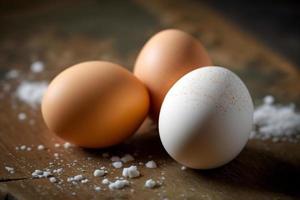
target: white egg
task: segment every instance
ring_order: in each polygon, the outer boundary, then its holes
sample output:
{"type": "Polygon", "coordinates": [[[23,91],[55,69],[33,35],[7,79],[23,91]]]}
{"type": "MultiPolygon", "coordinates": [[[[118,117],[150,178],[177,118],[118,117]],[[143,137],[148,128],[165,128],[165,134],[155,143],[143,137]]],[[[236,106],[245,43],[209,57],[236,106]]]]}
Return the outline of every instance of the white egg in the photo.
{"type": "Polygon", "coordinates": [[[218,167],[227,163],[236,157],[241,151],[246,144],[252,127],[253,119],[253,103],[250,95],[245,85],[238,76],[229,70],[221,67],[211,66],[200,68],[192,71],[178,80],[168,92],[163,102],[160,113],[159,120],[159,132],[162,143],[164,147],[171,157],[180,163],[191,168],[200,169],[206,169],[218,167]]]}

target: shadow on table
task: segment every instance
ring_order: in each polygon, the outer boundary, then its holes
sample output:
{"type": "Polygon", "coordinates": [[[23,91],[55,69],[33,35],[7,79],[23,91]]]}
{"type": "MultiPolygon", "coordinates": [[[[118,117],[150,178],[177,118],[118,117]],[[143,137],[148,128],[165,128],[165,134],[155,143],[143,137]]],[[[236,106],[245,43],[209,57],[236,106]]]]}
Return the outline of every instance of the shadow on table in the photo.
{"type": "Polygon", "coordinates": [[[273,192],[278,193],[282,193],[289,196],[296,197],[300,197],[300,167],[290,163],[280,160],[270,153],[261,149],[256,149],[251,147],[251,145],[248,145],[237,158],[228,164],[222,167],[215,169],[203,171],[196,171],[192,172],[201,176],[201,178],[204,178],[218,182],[222,182],[225,184],[229,184],[238,187],[245,187],[256,190],[273,192]]]}

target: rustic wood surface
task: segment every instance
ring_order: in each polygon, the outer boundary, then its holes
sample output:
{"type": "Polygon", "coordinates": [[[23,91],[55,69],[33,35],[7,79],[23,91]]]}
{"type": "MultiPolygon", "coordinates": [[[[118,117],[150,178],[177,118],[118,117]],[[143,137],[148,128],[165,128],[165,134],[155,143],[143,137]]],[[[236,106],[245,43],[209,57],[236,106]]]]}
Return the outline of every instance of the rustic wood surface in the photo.
{"type": "Polygon", "coordinates": [[[67,149],[54,147],[54,143],[64,143],[60,139],[49,133],[42,120],[39,108],[33,108],[19,101],[15,96],[15,89],[23,80],[51,80],[55,75],[68,66],[82,61],[102,59],[118,63],[131,69],[138,52],[148,38],[154,33],[164,28],[177,28],[187,31],[200,39],[207,48],[215,64],[228,67],[240,75],[247,85],[257,105],[265,94],[273,94],[279,102],[286,103],[292,101],[300,105],[300,77],[299,68],[282,55],[276,54],[253,36],[242,30],[212,8],[203,3],[192,1],[186,3],[179,1],[150,1],[142,0],[126,2],[122,1],[103,2],[97,1],[64,1],[54,2],[36,2],[32,5],[25,4],[6,6],[0,14],[1,29],[0,34],[0,91],[1,95],[0,106],[0,199],[170,199],[300,199],[300,143],[283,142],[275,143],[269,141],[251,140],[238,158],[223,167],[212,170],[181,170],[181,166],[171,159],[164,150],[159,140],[155,126],[148,121],[143,125],[135,136],[123,144],[107,149],[92,150],[75,147],[67,149]],[[91,175],[96,167],[105,166],[110,169],[107,177],[112,179],[117,176],[121,176],[121,169],[112,169],[110,160],[101,156],[105,151],[111,155],[136,154],[134,164],[154,159],[158,164],[158,169],[139,168],[143,177],[132,180],[132,185],[122,190],[112,191],[108,190],[95,192],[94,186],[99,185],[103,189],[108,187],[101,185],[101,179],[91,175]],[[51,161],[55,164],[50,169],[64,168],[64,173],[56,177],[65,182],[61,185],[52,183],[47,178],[33,179],[30,174],[36,169],[46,169],[51,161]],[[34,60],[42,60],[46,66],[45,72],[37,75],[31,73],[29,67],[34,60]],[[89,179],[88,183],[75,186],[66,181],[67,177],[76,175],[81,173],[89,179]],[[163,181],[163,185],[152,190],[144,188],[144,183],[149,177],[163,181]],[[4,74],[11,69],[18,69],[21,73],[18,79],[6,79],[4,74]],[[22,145],[32,146],[32,151],[16,151],[15,147],[22,145]],[[18,115],[21,111],[28,115],[28,119],[19,122],[18,115]],[[5,166],[14,167],[16,173],[10,174],[5,170],[5,166]],[[40,144],[46,145],[46,150],[37,152],[36,147],[40,144]],[[54,153],[59,153],[59,159],[55,159],[54,153]]]}

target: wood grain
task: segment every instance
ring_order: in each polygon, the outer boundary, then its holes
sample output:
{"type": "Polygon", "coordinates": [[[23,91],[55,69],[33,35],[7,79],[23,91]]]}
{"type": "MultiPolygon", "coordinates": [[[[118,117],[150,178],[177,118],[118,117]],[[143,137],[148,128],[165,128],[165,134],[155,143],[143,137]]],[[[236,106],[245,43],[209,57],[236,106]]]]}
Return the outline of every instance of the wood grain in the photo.
{"type": "Polygon", "coordinates": [[[165,198],[172,199],[300,199],[300,143],[281,142],[276,144],[269,141],[251,140],[238,158],[225,166],[214,170],[181,170],[181,166],[171,159],[164,150],[158,138],[157,131],[150,122],[146,121],[136,135],[125,143],[112,148],[92,150],[75,147],[68,149],[54,147],[55,143],[64,143],[60,139],[49,133],[42,120],[39,108],[33,108],[19,101],[14,95],[16,87],[24,80],[49,80],[66,67],[81,61],[102,59],[115,62],[131,69],[137,54],[145,41],[154,33],[164,28],[180,28],[198,37],[206,46],[216,65],[226,66],[240,75],[246,83],[257,104],[265,94],[273,94],[281,103],[293,101],[299,105],[300,97],[299,68],[281,55],[275,53],[255,38],[242,30],[214,10],[203,3],[194,1],[148,1],[139,0],[134,2],[116,1],[111,2],[85,1],[62,1],[58,3],[46,2],[38,3],[18,9],[1,12],[0,21],[3,26],[0,35],[0,84],[1,88],[0,119],[0,199],[161,199],[165,198]],[[104,166],[110,169],[107,177],[111,179],[122,174],[120,169],[112,169],[110,159],[101,157],[104,152],[121,156],[126,153],[136,154],[134,164],[154,159],[158,164],[158,169],[148,169],[140,166],[142,178],[133,179],[130,187],[119,191],[111,191],[101,184],[101,178],[92,177],[94,169],[104,166]],[[64,167],[64,173],[55,177],[65,182],[61,184],[52,183],[47,179],[33,179],[30,174],[36,169],[55,168],[64,167]],[[42,60],[46,65],[45,72],[37,75],[30,73],[29,66],[35,60],[42,60]],[[85,184],[72,185],[66,181],[67,177],[82,174],[88,178],[89,182],[85,184]],[[163,182],[162,186],[152,190],[144,188],[144,183],[149,177],[163,182]],[[21,74],[18,79],[6,79],[4,74],[11,69],[19,69],[21,74]],[[32,146],[32,151],[16,151],[14,147],[22,145],[32,146]],[[17,115],[21,112],[27,113],[26,121],[19,121],[17,115]],[[5,170],[5,166],[14,167],[16,173],[10,174],[5,170]],[[42,151],[35,150],[38,144],[46,145],[46,150],[42,151]],[[95,192],[94,185],[98,185],[106,191],[95,192]],[[54,153],[59,153],[59,159],[55,159],[54,153]],[[30,124],[29,120],[34,120],[34,124],[30,124]],[[55,163],[49,167],[50,162],[55,163]]]}

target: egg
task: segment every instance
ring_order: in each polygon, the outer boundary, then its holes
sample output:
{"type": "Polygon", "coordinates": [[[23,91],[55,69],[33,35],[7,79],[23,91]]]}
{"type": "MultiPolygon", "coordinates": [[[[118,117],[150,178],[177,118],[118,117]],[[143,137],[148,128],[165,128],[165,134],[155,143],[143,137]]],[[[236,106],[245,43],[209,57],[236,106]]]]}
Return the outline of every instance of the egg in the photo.
{"type": "Polygon", "coordinates": [[[136,131],[147,115],[149,104],[149,96],[146,88],[140,81],[124,68],[116,64],[100,61],[90,61],[81,63],[68,68],[55,77],[49,86],[43,98],[41,107],[44,120],[49,129],[55,133],[60,137],[79,146],[92,148],[107,147],[120,143],[130,136],[136,131]]]}
{"type": "Polygon", "coordinates": [[[134,68],[134,73],[148,88],[150,95],[150,115],[152,119],[157,120],[162,102],[166,94],[173,84],[181,77],[188,72],[193,70],[202,66],[207,66],[212,64],[210,59],[206,51],[200,42],[189,34],[179,30],[173,29],[169,29],[160,32],[153,36],[144,46],[138,56],[134,68]]]}
{"type": "Polygon", "coordinates": [[[191,71],[176,82],[166,95],[161,108],[159,119],[159,134],[163,145],[170,156],[183,165],[191,168],[200,169],[206,169],[219,167],[227,163],[236,157],[241,151],[246,144],[252,127],[253,119],[253,103],[250,95],[245,85],[238,76],[229,70],[222,67],[211,66],[209,67],[204,67],[191,71]]]}

